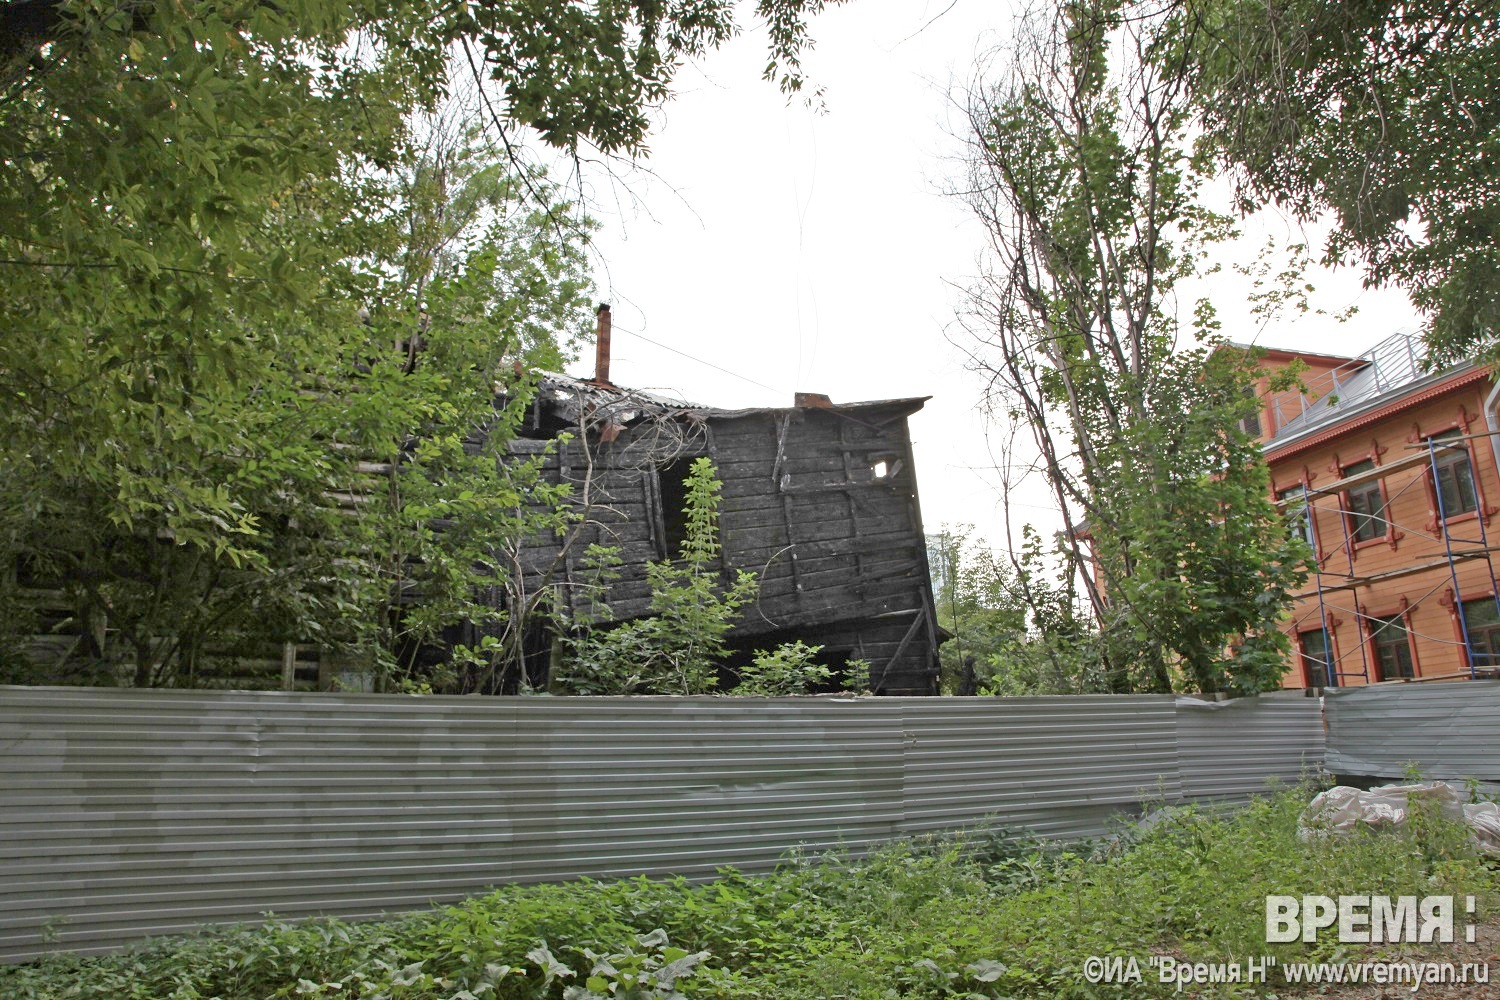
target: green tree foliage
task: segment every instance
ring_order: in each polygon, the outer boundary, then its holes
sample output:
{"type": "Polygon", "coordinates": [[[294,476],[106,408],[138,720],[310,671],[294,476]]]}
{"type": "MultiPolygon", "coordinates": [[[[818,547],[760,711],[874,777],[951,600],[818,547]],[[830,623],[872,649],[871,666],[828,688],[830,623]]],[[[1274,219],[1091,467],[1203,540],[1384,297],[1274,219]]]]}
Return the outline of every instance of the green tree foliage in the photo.
{"type": "MultiPolygon", "coordinates": [[[[693,461],[685,483],[684,519],[685,533],[678,558],[650,563],[646,569],[651,591],[650,615],[610,626],[607,607],[601,607],[593,620],[579,622],[564,674],[556,680],[562,689],[580,694],[701,694],[713,691],[719,684],[719,666],[727,657],[726,637],[743,605],[753,600],[759,589],[755,574],[741,570],[727,589],[719,584],[718,504],[721,486],[711,460],[701,457],[693,461]]],[[[610,552],[594,552],[595,561],[610,560],[610,552]]]]}
{"type": "Polygon", "coordinates": [[[380,455],[389,471],[381,481],[359,483],[349,496],[356,510],[340,520],[349,540],[336,579],[364,583],[340,617],[341,633],[329,637],[350,646],[389,675],[410,677],[443,689],[495,691],[504,685],[504,672],[514,668],[525,617],[515,601],[501,601],[513,579],[503,554],[505,542],[571,529],[573,518],[563,504],[568,489],[540,477],[541,456],[524,460],[508,455],[505,447],[530,402],[530,387],[518,369],[555,364],[587,323],[590,290],[580,241],[559,239],[547,210],[526,210],[513,191],[505,202],[514,216],[489,214],[476,233],[460,233],[423,281],[416,330],[409,327],[410,311],[398,307],[393,318],[372,313],[370,324],[394,345],[340,396],[360,399],[362,423],[381,431],[358,450],[360,456],[380,455]],[[467,623],[502,641],[485,656],[459,655],[468,664],[463,674],[434,674],[414,659],[423,646],[444,646],[450,629],[467,623]]]}
{"type": "MultiPolygon", "coordinates": [[[[672,694],[691,695],[717,692],[723,679],[735,681],[728,694],[766,697],[805,694],[831,678],[830,668],[815,661],[823,647],[795,641],[755,652],[748,664],[730,669],[728,637],[744,606],[754,601],[760,588],[756,574],[739,569],[727,587],[722,582],[718,519],[720,482],[710,458],[695,458],[684,482],[684,536],[677,558],[647,564],[646,575],[651,591],[649,615],[616,623],[604,598],[618,574],[619,555],[611,546],[590,546],[585,561],[593,568],[595,593],[600,595],[586,616],[558,623],[570,633],[563,660],[551,680],[555,691],[587,695],[672,694]]],[[[848,665],[850,688],[868,683],[868,665],[858,661],[848,665]]]]}
{"type": "MultiPolygon", "coordinates": [[[[0,341],[0,554],[7,626],[30,628],[16,585],[39,584],[74,609],[67,626],[95,656],[108,636],[134,649],[136,683],[185,682],[206,643],[280,637],[377,651],[389,671],[416,639],[438,635],[499,571],[484,554],[486,532],[529,530],[517,512],[553,499],[524,469],[497,472],[497,453],[527,394],[510,361],[554,363],[579,330],[585,296],[579,231],[544,181],[518,165],[514,145],[528,129],[562,149],[643,153],[651,109],[668,96],[675,71],[735,32],[734,10],[716,0],[595,6],[208,0],[191,4],[45,0],[0,7],[0,323],[11,333],[0,341]],[[481,87],[455,141],[435,147],[417,114],[434,114],[465,78],[481,87]]],[[[755,10],[771,26],[768,75],[795,91],[806,19],[823,0],[761,0],[755,10]]]]}
{"type": "Polygon", "coordinates": [[[386,682],[412,670],[417,649],[460,622],[501,625],[492,591],[506,579],[493,554],[502,536],[558,527],[561,491],[538,480],[534,465],[499,461],[527,396],[514,364],[553,363],[586,322],[589,294],[580,234],[559,234],[551,219],[562,206],[530,209],[518,198],[513,174],[449,169],[477,154],[461,136],[458,153],[433,140],[387,182],[404,216],[456,216],[481,184],[492,206],[458,226],[418,266],[412,260],[433,247],[417,234],[391,258],[393,281],[375,285],[348,344],[331,356],[263,358],[254,384],[228,377],[188,399],[187,413],[159,404],[140,421],[181,422],[200,452],[142,446],[129,412],[98,378],[92,392],[58,397],[44,422],[25,412],[11,415],[35,453],[84,453],[91,462],[11,465],[0,490],[35,504],[7,506],[8,552],[22,560],[33,580],[55,588],[74,615],[61,628],[82,633],[91,648],[72,662],[95,675],[108,655],[105,633],[131,651],[136,685],[196,683],[206,651],[230,654],[270,642],[307,642],[353,654],[386,682]],[[123,480],[186,490],[206,480],[235,515],[199,528],[187,510],[147,504],[128,518],[120,509],[123,480]],[[91,422],[103,426],[113,413],[120,439],[88,437],[91,422]]]}
{"type": "Polygon", "coordinates": [[[540,534],[573,530],[576,516],[562,505],[568,489],[540,478],[541,456],[526,460],[507,455],[506,446],[531,400],[526,370],[561,367],[588,326],[591,286],[586,276],[585,227],[558,227],[570,211],[540,173],[521,176],[493,156],[461,107],[426,123],[420,157],[392,183],[406,240],[392,270],[401,283],[394,298],[379,302],[366,319],[380,357],[356,377],[358,392],[373,388],[361,405],[360,421],[375,427],[390,473],[384,482],[365,485],[369,493],[349,528],[357,537],[338,577],[367,579],[364,595],[351,604],[341,623],[362,654],[393,674],[447,690],[500,690],[516,667],[531,606],[517,596],[515,568],[506,557],[516,544],[540,534]],[[414,661],[423,648],[450,645],[450,632],[461,624],[474,625],[489,643],[482,653],[462,646],[452,649],[463,670],[452,672],[414,661]]]}
{"type": "Polygon", "coordinates": [[[1285,666],[1286,640],[1276,627],[1306,551],[1286,531],[1268,497],[1268,475],[1257,444],[1235,425],[1254,408],[1249,358],[1241,351],[1215,349],[1213,308],[1201,300],[1184,323],[1173,294],[1183,280],[1200,272],[1203,249],[1228,232],[1227,223],[1199,207],[1185,136],[1190,117],[1181,68],[1164,65],[1162,22],[1128,16],[1124,4],[1107,0],[1071,0],[1022,27],[1014,55],[995,84],[972,101],[971,203],[991,234],[995,267],[974,292],[971,315],[977,365],[991,376],[991,402],[1000,415],[1028,426],[1066,526],[1066,558],[1103,626],[1102,663],[1112,690],[1250,692],[1275,686],[1285,666]]]}
{"type": "Polygon", "coordinates": [[[815,660],[824,647],[796,640],[771,650],[756,650],[751,662],[738,670],[739,680],[732,692],[740,696],[778,697],[805,694],[832,678],[831,669],[815,660]]]}
{"type": "Polygon", "coordinates": [[[1080,605],[1071,581],[1051,579],[1039,534],[1027,525],[1021,551],[1004,558],[974,536],[972,526],[948,527],[928,540],[929,560],[934,570],[935,602],[939,624],[953,636],[941,647],[942,687],[949,694],[1033,695],[1089,693],[1108,690],[1108,678],[1100,668],[1098,626],[1080,605]]]}
{"type": "Polygon", "coordinates": [[[1174,42],[1161,53],[1172,61],[1186,51],[1196,119],[1203,129],[1200,152],[1233,173],[1246,211],[1271,202],[1288,207],[1305,220],[1328,215],[1336,223],[1324,257],[1331,264],[1363,261],[1370,284],[1399,284],[1428,315],[1435,361],[1461,361],[1483,351],[1493,358],[1500,332],[1500,97],[1495,67],[1500,64],[1500,8],[1488,0],[1329,2],[1322,0],[1181,0],[1170,13],[1174,42]]]}

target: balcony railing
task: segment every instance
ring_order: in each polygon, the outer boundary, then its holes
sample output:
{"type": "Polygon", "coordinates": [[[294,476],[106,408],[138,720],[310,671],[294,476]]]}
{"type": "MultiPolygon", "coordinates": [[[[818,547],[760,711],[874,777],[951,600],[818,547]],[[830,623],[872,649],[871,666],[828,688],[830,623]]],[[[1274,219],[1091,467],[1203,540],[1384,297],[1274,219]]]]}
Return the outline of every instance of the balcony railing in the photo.
{"type": "Polygon", "coordinates": [[[1406,334],[1395,334],[1338,368],[1306,377],[1304,381],[1305,390],[1294,397],[1284,396],[1273,401],[1272,410],[1275,438],[1319,425],[1364,402],[1422,378],[1429,374],[1422,368],[1428,346],[1420,337],[1406,334]]]}

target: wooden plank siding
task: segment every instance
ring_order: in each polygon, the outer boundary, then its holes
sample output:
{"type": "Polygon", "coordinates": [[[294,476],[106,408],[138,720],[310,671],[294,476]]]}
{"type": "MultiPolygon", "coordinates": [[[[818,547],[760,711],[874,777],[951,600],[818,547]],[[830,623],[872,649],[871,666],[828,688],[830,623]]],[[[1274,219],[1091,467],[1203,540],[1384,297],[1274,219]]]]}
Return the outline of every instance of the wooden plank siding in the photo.
{"type": "MultiPolygon", "coordinates": [[[[710,454],[722,483],[720,518],[721,565],[726,579],[741,569],[758,575],[760,596],[731,633],[733,644],[746,650],[794,639],[825,646],[836,659],[865,659],[879,694],[923,695],[936,693],[938,639],[907,422],[922,400],[898,400],[881,403],[743,411],[701,410],[690,417],[707,429],[691,448],[670,461],[710,454]]],[[[621,564],[602,598],[616,618],[623,620],[649,612],[645,565],[669,552],[660,474],[667,458],[642,466],[639,427],[630,427],[610,443],[594,443],[587,476],[583,462],[559,449],[544,462],[543,476],[571,483],[576,503],[588,492],[587,526],[571,547],[575,558],[555,567],[564,547],[562,539],[540,539],[520,550],[529,590],[546,585],[577,589],[583,585],[576,559],[590,541],[617,547],[621,564]]],[[[538,445],[528,440],[516,452],[535,453],[538,445]]]]}
{"type": "MultiPolygon", "coordinates": [[[[510,578],[484,598],[491,606],[524,605],[542,593],[571,620],[607,608],[611,618],[622,621],[650,613],[649,563],[676,555],[680,501],[662,478],[682,475],[687,459],[710,456],[723,483],[720,510],[721,573],[727,584],[740,569],[756,573],[761,593],[731,634],[735,649],[745,653],[795,639],[827,647],[834,659],[868,659],[880,694],[936,695],[937,633],[906,418],[925,401],[912,399],[829,407],[729,411],[681,404],[613,387],[548,375],[521,435],[505,445],[512,461],[536,460],[542,481],[569,484],[578,525],[494,546],[510,578]],[[620,560],[602,593],[585,554],[592,544],[611,546],[620,560]],[[880,478],[873,470],[882,460],[890,474],[880,478]]],[[[209,648],[190,684],[221,687],[314,689],[359,682],[368,672],[311,645],[244,645],[240,648],[209,648]]],[[[47,631],[74,615],[59,593],[37,587],[29,592],[43,614],[42,630],[24,651],[49,669],[50,682],[68,683],[102,666],[122,674],[128,651],[104,640],[105,652],[88,655],[79,627],[47,631]]],[[[516,616],[527,624],[523,668],[530,683],[545,683],[554,630],[565,623],[516,616]]],[[[329,495],[330,502],[353,509],[371,497],[366,480],[390,472],[390,466],[366,461],[347,492],[329,495]]],[[[433,665],[448,658],[445,647],[417,650],[420,664],[433,665]]],[[[449,641],[476,642],[480,636],[472,625],[459,625],[449,641]]],[[[465,446],[476,455],[484,444],[478,433],[465,446]]],[[[418,604],[422,595],[413,587],[403,598],[418,604]]]]}
{"type": "MultiPolygon", "coordinates": [[[[1382,675],[1372,634],[1375,620],[1401,616],[1409,633],[1408,645],[1414,679],[1469,677],[1470,666],[1455,600],[1469,601],[1494,595],[1494,547],[1500,543],[1500,476],[1483,407],[1493,383],[1483,372],[1461,367],[1449,378],[1429,378],[1408,392],[1394,391],[1346,420],[1326,423],[1290,442],[1271,441],[1266,447],[1274,492],[1305,486],[1311,491],[1319,570],[1293,603],[1285,629],[1297,647],[1299,633],[1316,632],[1326,621],[1340,687],[1402,679],[1382,675]],[[1478,510],[1439,521],[1430,464],[1410,459],[1427,436],[1458,430],[1465,437],[1478,497],[1478,510]],[[1388,529],[1365,541],[1355,540],[1348,492],[1316,493],[1347,477],[1344,470],[1367,460],[1394,469],[1378,476],[1388,529]]],[[[1300,656],[1294,652],[1284,687],[1309,687],[1300,656]]]]}

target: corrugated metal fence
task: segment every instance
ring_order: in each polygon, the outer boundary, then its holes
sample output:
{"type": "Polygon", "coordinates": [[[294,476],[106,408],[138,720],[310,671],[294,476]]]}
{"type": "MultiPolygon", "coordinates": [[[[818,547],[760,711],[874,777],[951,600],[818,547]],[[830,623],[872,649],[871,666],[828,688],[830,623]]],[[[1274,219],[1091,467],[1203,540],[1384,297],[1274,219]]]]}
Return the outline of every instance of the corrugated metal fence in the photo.
{"type": "Polygon", "coordinates": [[[1357,687],[1328,691],[1326,703],[1329,747],[1326,769],[1333,774],[1398,779],[1414,764],[1426,778],[1459,779],[1473,778],[1488,783],[1500,782],[1500,680],[1466,681],[1357,687]]]}
{"type": "Polygon", "coordinates": [[[1177,699],[1178,752],[1181,765],[1183,798],[1194,801],[1217,800],[1243,801],[1264,788],[1271,777],[1289,785],[1324,768],[1325,745],[1320,702],[1296,691],[1226,702],[1208,703],[1189,698],[1177,699]]]}
{"type": "Polygon", "coordinates": [[[1101,834],[1111,814],[1136,810],[1143,799],[1244,798],[1273,776],[1291,780],[1323,759],[1323,730],[1317,700],[1279,694],[1239,703],[1210,704],[1166,696],[987,699],[463,698],[0,687],[0,960],[18,960],[57,948],[104,950],[137,938],[256,918],[261,914],[370,916],[457,898],[499,883],[669,873],[703,877],[722,864],[763,871],[794,847],[855,849],[906,834],[989,823],[1058,838],[1101,834]]]}

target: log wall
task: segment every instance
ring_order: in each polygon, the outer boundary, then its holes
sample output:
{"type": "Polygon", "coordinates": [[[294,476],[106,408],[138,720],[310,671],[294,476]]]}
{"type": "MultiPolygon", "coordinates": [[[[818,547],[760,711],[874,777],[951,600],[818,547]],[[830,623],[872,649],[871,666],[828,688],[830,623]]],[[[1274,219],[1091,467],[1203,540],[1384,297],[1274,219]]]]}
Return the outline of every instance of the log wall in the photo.
{"type": "Polygon", "coordinates": [[[666,528],[673,498],[670,479],[684,461],[703,454],[714,461],[721,481],[720,532],[724,576],[746,569],[760,578],[760,597],[733,632],[737,640],[773,635],[825,646],[831,656],[868,660],[877,691],[896,695],[936,693],[936,631],[922,522],[906,419],[922,402],[909,400],[844,407],[708,413],[705,434],[689,436],[692,446],[681,453],[656,454],[656,462],[642,462],[638,438],[650,429],[629,429],[613,442],[586,449],[578,442],[557,445],[546,461],[545,474],[568,482],[587,522],[575,539],[541,538],[524,550],[529,590],[553,584],[570,610],[586,607],[594,591],[582,553],[590,542],[614,546],[622,562],[602,597],[615,618],[624,619],[648,613],[647,564],[676,550],[666,528]]]}

